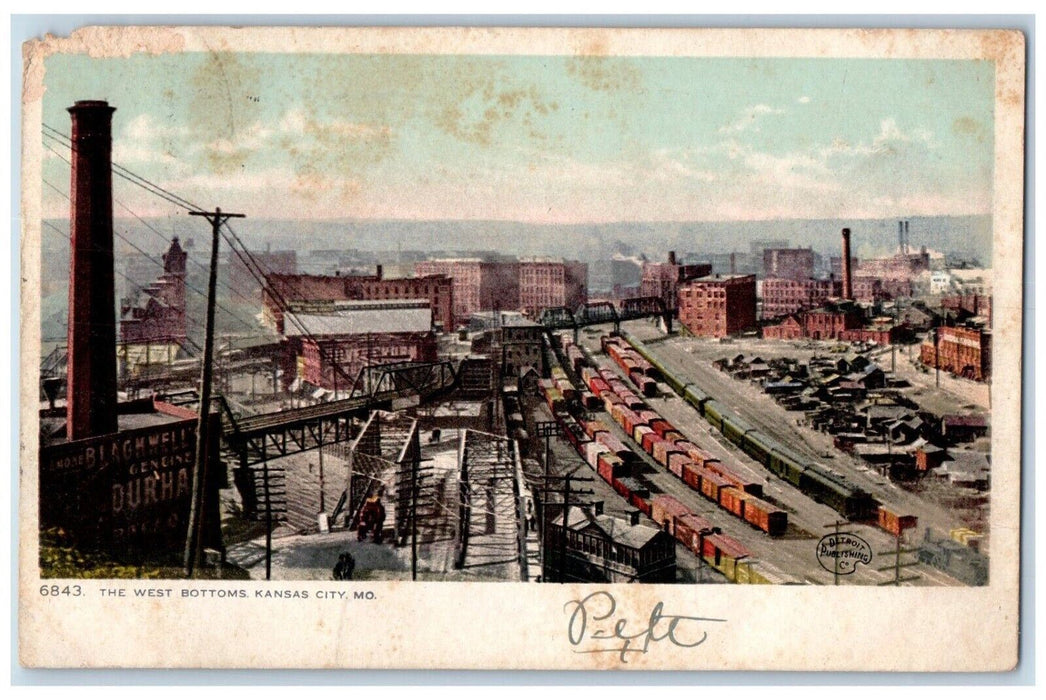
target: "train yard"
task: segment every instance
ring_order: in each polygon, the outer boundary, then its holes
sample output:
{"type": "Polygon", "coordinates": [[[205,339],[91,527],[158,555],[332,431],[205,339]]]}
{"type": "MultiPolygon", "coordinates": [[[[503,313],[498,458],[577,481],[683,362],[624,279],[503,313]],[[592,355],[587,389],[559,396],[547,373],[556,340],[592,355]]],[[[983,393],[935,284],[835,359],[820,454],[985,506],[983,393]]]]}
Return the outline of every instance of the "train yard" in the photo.
{"type": "MultiPolygon", "coordinates": [[[[821,450],[815,441],[802,443],[802,452],[792,452],[781,443],[794,444],[789,417],[768,417],[764,411],[778,407],[762,395],[757,410],[740,410],[727,392],[717,425],[671,387],[679,381],[670,373],[667,381],[638,357],[629,340],[643,346],[626,331],[620,340],[586,332],[577,348],[563,335],[556,359],[562,361],[540,387],[550,412],[560,419],[565,440],[591,469],[590,474],[613,488],[620,502],[643,512],[680,541],[685,548],[696,553],[730,580],[744,582],[888,585],[900,577],[900,568],[887,570],[898,544],[914,551],[928,521],[932,530],[946,534],[960,524],[953,515],[910,494],[895,495],[902,490],[876,473],[823,466],[831,442],[821,450]],[[837,524],[869,542],[877,560],[843,579],[817,559],[817,544],[837,524]],[[733,411],[754,422],[744,430],[754,437],[762,427],[777,451],[788,457],[772,465],[769,458],[730,430],[745,423],[733,411]],[[583,407],[571,416],[562,408],[568,404],[583,407]],[[786,465],[801,462],[799,471],[786,465]]],[[[959,585],[963,582],[916,560],[913,553],[904,559],[904,582],[919,585],[959,585]]],[[[677,340],[654,344],[659,354],[677,340]]]]}

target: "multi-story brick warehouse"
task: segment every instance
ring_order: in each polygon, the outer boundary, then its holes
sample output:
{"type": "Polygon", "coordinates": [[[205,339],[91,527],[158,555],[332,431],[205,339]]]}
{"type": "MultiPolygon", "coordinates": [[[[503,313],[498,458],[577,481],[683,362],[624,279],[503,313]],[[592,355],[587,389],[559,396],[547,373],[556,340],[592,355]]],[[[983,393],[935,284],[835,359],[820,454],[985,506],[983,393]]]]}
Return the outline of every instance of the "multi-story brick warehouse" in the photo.
{"type": "Polygon", "coordinates": [[[938,368],[956,375],[980,381],[989,381],[991,376],[991,333],[980,328],[940,327],[929,333],[920,348],[920,361],[930,367],[938,368]]]}
{"type": "Polygon", "coordinates": [[[415,264],[415,275],[438,274],[449,276],[453,281],[454,297],[453,317],[455,326],[466,323],[472,314],[482,311],[500,310],[504,311],[519,310],[535,315],[545,308],[565,306],[573,309],[587,301],[587,263],[546,258],[526,258],[519,261],[485,261],[478,258],[421,261],[415,264]]]}
{"type": "Polygon", "coordinates": [[[535,317],[542,309],[564,306],[573,310],[587,301],[587,263],[540,257],[520,259],[518,266],[519,274],[518,283],[519,297],[518,308],[535,317]]]}
{"type": "Polygon", "coordinates": [[[680,285],[712,273],[712,265],[708,263],[682,265],[677,263],[675,252],[671,250],[668,255],[668,261],[663,263],[649,262],[643,262],[639,296],[661,298],[667,309],[676,309],[678,304],[678,291],[680,285]]]}
{"type": "Polygon", "coordinates": [[[405,300],[427,299],[432,311],[432,320],[435,325],[448,330],[453,328],[453,308],[454,298],[453,283],[450,278],[436,274],[429,276],[410,278],[384,279],[380,265],[376,275],[368,276],[284,275],[276,274],[267,276],[267,288],[263,293],[263,313],[266,324],[281,334],[285,332],[283,302],[291,306],[319,302],[405,300]]]}
{"type": "Polygon", "coordinates": [[[121,299],[120,341],[124,344],[162,343],[179,344],[185,342],[187,335],[185,308],[186,298],[186,267],[187,255],[180,245],[178,237],[174,237],[168,251],[163,254],[163,273],[156,281],[140,290],[135,297],[121,299]]]}
{"type": "Polygon", "coordinates": [[[431,362],[437,359],[437,340],[432,328],[432,314],[426,300],[390,300],[386,301],[345,301],[320,307],[287,312],[295,318],[288,320],[283,358],[285,383],[289,384],[295,377],[313,386],[341,392],[351,390],[353,382],[363,367],[398,362],[431,362]],[[301,330],[302,326],[310,332],[307,337],[301,330]]]}
{"type": "Polygon", "coordinates": [[[763,278],[778,278],[801,281],[810,279],[814,273],[814,251],[810,248],[768,248],[763,251],[763,278]]]}
{"type": "Polygon", "coordinates": [[[808,279],[800,280],[781,278],[769,278],[762,281],[762,310],[761,315],[763,319],[773,319],[820,306],[833,297],[837,298],[842,296],[842,281],[808,279]]]}
{"type": "Polygon", "coordinates": [[[679,320],[692,335],[705,337],[726,337],[756,327],[756,279],[754,275],[714,275],[688,282],[679,288],[679,320]]]}

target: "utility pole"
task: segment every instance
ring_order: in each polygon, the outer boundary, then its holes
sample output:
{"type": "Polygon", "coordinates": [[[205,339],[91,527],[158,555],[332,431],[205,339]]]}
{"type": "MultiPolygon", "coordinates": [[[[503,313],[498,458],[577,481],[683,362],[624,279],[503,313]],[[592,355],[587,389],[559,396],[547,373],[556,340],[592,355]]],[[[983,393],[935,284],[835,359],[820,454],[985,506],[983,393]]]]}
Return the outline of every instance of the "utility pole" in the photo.
{"type": "Polygon", "coordinates": [[[903,530],[898,526],[898,531],[895,536],[895,550],[891,552],[881,552],[878,556],[885,556],[892,555],[895,557],[894,564],[877,568],[878,571],[888,571],[892,570],[894,574],[893,580],[879,583],[878,585],[883,586],[889,585],[898,586],[902,583],[917,580],[921,577],[917,574],[902,578],[900,569],[916,566],[920,563],[918,560],[909,563],[901,564],[901,554],[918,554],[919,549],[902,549],[902,538],[903,530]]]}
{"type": "Polygon", "coordinates": [[[208,288],[204,352],[201,374],[201,390],[197,431],[197,441],[193,479],[193,487],[184,557],[184,564],[187,576],[191,578],[202,563],[205,483],[207,476],[206,454],[208,443],[214,336],[215,296],[220,227],[230,218],[245,218],[244,214],[224,213],[217,207],[214,212],[190,211],[190,215],[205,217],[212,224],[212,244],[208,288]]]}
{"type": "Polygon", "coordinates": [[[540,438],[545,437],[545,445],[544,474],[546,479],[548,478],[551,453],[551,437],[562,435],[558,421],[551,421],[539,421],[535,422],[535,436],[540,438]]]}
{"type": "Polygon", "coordinates": [[[265,518],[266,526],[266,581],[271,580],[272,542],[272,531],[273,527],[272,508],[270,484],[270,475],[267,458],[263,463],[264,493],[266,505],[266,514],[265,518]]]}

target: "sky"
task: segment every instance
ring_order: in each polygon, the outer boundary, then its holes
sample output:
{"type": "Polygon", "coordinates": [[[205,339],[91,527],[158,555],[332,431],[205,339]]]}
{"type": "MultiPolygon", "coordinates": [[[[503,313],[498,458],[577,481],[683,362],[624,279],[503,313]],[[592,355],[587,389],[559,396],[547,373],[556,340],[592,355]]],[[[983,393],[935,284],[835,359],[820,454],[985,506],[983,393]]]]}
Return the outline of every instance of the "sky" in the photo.
{"type": "MultiPolygon", "coordinates": [[[[46,60],[44,123],[69,134],[68,106],[81,99],[106,99],[114,108],[114,162],[200,205],[270,219],[469,219],[556,223],[604,223],[622,221],[719,221],[809,218],[873,218],[991,213],[994,72],[986,61],[625,57],[418,56],[297,54],[187,53],[99,59],[80,55],[52,55],[46,60]]],[[[115,215],[168,216],[178,212],[170,205],[118,179],[114,181],[115,215]]],[[[68,192],[68,164],[45,148],[44,181],[68,192]]],[[[68,217],[68,201],[49,187],[43,187],[45,217],[68,217]]],[[[69,152],[47,138],[43,142],[67,156],[69,152]]]]}

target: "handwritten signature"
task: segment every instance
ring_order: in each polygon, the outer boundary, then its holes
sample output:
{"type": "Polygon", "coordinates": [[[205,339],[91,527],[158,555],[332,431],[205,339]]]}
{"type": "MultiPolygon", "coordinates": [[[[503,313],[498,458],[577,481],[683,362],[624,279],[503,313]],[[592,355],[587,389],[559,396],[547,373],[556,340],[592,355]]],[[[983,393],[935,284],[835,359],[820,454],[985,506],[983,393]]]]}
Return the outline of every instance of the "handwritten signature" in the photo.
{"type": "Polygon", "coordinates": [[[629,621],[623,617],[615,618],[618,603],[608,591],[597,591],[579,600],[573,600],[564,605],[564,610],[570,614],[568,625],[568,638],[573,647],[582,646],[586,642],[601,643],[595,640],[611,640],[610,645],[593,648],[573,649],[574,653],[617,653],[622,663],[627,663],[627,654],[646,654],[653,643],[666,640],[677,646],[687,648],[697,647],[706,641],[708,634],[699,623],[722,622],[727,620],[716,618],[663,614],[663,603],[659,602],[652,608],[645,628],[630,629],[629,621]]]}

